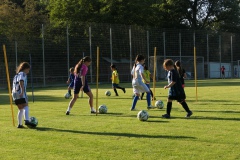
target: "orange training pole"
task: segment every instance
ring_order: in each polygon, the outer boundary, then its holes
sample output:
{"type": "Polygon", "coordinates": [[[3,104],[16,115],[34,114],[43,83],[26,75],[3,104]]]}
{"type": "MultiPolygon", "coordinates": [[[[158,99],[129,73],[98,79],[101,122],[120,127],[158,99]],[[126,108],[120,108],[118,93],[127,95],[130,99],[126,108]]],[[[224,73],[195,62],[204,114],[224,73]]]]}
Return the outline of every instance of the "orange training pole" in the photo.
{"type": "Polygon", "coordinates": [[[7,59],[6,48],[4,44],[3,46],[4,57],[5,61],[6,71],[8,86],[9,94],[10,103],[11,107],[12,115],[13,126],[15,126],[14,115],[14,113],[12,103],[11,89],[10,85],[9,72],[8,67],[8,63],[7,59]]]}

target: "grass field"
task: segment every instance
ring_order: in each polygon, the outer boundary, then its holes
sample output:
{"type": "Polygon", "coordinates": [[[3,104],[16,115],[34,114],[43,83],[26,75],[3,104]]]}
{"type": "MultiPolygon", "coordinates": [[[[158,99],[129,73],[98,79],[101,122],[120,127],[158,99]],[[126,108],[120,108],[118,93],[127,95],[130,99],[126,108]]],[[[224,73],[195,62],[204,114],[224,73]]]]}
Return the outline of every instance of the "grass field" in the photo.
{"type": "MultiPolygon", "coordinates": [[[[41,88],[35,89],[35,103],[31,101],[31,93],[28,89],[30,111],[30,115],[37,117],[39,124],[37,128],[33,129],[17,129],[17,107],[13,105],[14,109],[15,127],[13,126],[12,121],[10,104],[7,90],[1,90],[0,103],[0,160],[11,159],[15,160],[17,159],[74,160],[139,160],[160,160],[164,159],[169,160],[180,160],[184,159],[201,160],[235,160],[240,159],[240,79],[216,79],[214,80],[202,80],[198,81],[198,99],[196,102],[196,91],[194,85],[194,81],[190,80],[186,81],[186,90],[188,104],[193,113],[192,117],[189,119],[184,118],[186,114],[182,108],[177,102],[173,102],[173,107],[171,115],[172,119],[162,119],[161,115],[165,113],[166,106],[163,109],[148,110],[150,116],[147,122],[142,122],[137,119],[136,116],[139,110],[146,110],[146,100],[139,100],[136,107],[138,111],[130,111],[132,100],[132,90],[130,82],[120,84],[128,89],[125,95],[118,89],[120,97],[115,97],[111,88],[111,84],[99,86],[99,104],[106,104],[108,108],[108,113],[99,115],[91,114],[88,105],[88,101],[85,95],[77,101],[69,116],[64,115],[70,100],[63,97],[66,92],[66,87],[58,87],[41,88]],[[107,90],[112,91],[112,96],[107,97],[103,94],[107,90]]],[[[157,99],[163,100],[166,105],[167,93],[162,87],[168,82],[164,81],[157,83],[156,94],[157,99]]],[[[95,86],[91,86],[94,96],[96,92],[95,86]]]]}

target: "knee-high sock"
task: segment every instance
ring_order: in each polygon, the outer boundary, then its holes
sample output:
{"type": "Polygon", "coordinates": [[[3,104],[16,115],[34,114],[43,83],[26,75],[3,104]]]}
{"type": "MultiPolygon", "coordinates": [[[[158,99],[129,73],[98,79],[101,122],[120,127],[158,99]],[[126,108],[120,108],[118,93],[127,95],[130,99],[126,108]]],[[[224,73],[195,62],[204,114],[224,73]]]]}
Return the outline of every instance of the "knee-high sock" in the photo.
{"type": "Polygon", "coordinates": [[[24,108],[25,113],[24,111],[24,116],[25,120],[29,120],[29,108],[30,107],[26,106],[24,108]]]}
{"type": "Polygon", "coordinates": [[[146,95],[147,99],[147,105],[150,106],[151,104],[151,96],[149,92],[147,92],[147,97],[146,95]]]}
{"type": "Polygon", "coordinates": [[[190,112],[190,110],[186,102],[184,100],[181,104],[183,108],[184,108],[186,112],[190,112]]]}
{"type": "Polygon", "coordinates": [[[145,92],[143,92],[141,96],[141,98],[142,100],[145,92]]]}
{"type": "Polygon", "coordinates": [[[172,107],[172,102],[167,102],[167,114],[170,115],[172,107]]]}
{"type": "Polygon", "coordinates": [[[118,94],[116,87],[115,89],[114,87],[114,91],[117,96],[118,94]]]}
{"type": "Polygon", "coordinates": [[[136,104],[139,98],[139,97],[135,95],[134,99],[133,100],[131,109],[135,109],[136,104]]]}
{"type": "Polygon", "coordinates": [[[19,109],[17,117],[18,119],[18,124],[21,125],[22,125],[22,121],[24,110],[23,109],[19,109]]]}

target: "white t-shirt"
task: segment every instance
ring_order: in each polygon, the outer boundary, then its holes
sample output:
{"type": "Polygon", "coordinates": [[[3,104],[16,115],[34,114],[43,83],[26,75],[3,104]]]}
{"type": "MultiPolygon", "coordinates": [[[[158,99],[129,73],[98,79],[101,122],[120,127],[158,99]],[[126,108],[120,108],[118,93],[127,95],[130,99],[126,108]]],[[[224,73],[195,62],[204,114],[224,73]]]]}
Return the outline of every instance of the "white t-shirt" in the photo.
{"type": "Polygon", "coordinates": [[[13,89],[12,87],[13,99],[15,100],[21,98],[27,98],[26,92],[27,82],[27,76],[24,72],[20,72],[16,75],[15,76],[13,80],[13,89]],[[20,97],[17,95],[21,93],[20,82],[21,81],[25,82],[24,83],[24,92],[22,97],[20,97]]]}

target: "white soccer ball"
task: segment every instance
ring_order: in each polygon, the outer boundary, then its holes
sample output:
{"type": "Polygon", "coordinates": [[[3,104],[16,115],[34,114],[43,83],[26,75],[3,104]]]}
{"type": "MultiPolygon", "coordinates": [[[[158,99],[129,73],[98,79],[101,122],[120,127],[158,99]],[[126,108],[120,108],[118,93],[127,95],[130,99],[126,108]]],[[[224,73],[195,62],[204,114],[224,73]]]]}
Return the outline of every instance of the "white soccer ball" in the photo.
{"type": "Polygon", "coordinates": [[[159,109],[163,109],[164,105],[163,101],[159,100],[155,102],[155,107],[157,107],[159,109]]]}
{"type": "Polygon", "coordinates": [[[111,92],[110,91],[106,91],[105,94],[107,96],[111,96],[111,92]]]}
{"type": "Polygon", "coordinates": [[[67,99],[69,99],[71,95],[68,93],[67,93],[63,96],[67,99]]]}
{"type": "Polygon", "coordinates": [[[98,112],[101,114],[106,114],[107,113],[107,109],[106,105],[100,105],[98,108],[98,112]]]}
{"type": "Polygon", "coordinates": [[[137,117],[140,121],[147,121],[149,117],[149,116],[148,112],[144,110],[142,110],[138,112],[137,117]]]}
{"type": "Polygon", "coordinates": [[[38,125],[38,121],[36,117],[30,117],[29,120],[33,125],[32,127],[36,127],[38,125]]]}

